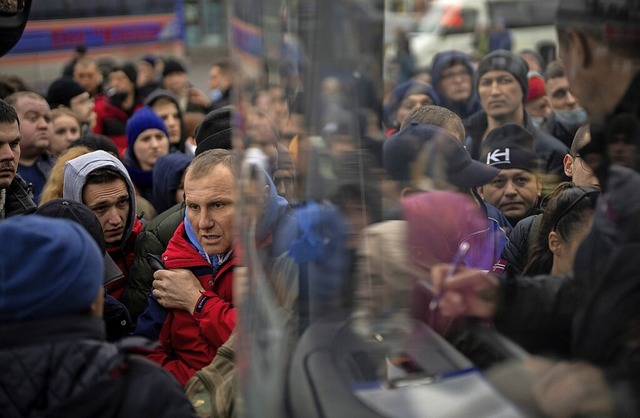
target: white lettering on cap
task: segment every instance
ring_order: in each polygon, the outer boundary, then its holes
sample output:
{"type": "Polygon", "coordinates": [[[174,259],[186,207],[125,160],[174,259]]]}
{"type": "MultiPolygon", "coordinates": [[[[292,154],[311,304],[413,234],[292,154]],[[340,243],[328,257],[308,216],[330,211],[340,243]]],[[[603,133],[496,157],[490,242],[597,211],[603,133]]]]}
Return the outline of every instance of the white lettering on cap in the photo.
{"type": "Polygon", "coordinates": [[[500,149],[495,149],[487,155],[486,165],[503,164],[510,164],[510,148],[505,148],[504,150],[500,149]]]}

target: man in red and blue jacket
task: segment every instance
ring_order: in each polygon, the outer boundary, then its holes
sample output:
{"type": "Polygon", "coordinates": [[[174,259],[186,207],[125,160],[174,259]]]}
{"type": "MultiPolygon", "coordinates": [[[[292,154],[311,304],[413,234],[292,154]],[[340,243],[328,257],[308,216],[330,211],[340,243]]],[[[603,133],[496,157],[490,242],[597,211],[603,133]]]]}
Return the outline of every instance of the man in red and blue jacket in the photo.
{"type": "Polygon", "coordinates": [[[236,324],[236,308],[233,303],[233,226],[235,210],[235,161],[232,153],[222,150],[216,150],[203,154],[194,160],[187,170],[185,177],[185,195],[186,211],[184,221],[180,224],[162,256],[165,269],[154,273],[153,294],[159,305],[169,310],[158,338],[161,345],[149,357],[174,375],[183,386],[195,372],[209,364],[213,359],[218,349],[228,338],[236,324]]]}

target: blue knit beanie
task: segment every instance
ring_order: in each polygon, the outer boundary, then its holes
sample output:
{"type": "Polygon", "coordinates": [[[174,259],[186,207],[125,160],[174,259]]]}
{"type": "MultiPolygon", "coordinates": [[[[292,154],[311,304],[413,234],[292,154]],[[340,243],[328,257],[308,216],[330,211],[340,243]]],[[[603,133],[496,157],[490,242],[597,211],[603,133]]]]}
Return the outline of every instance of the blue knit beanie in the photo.
{"type": "Polygon", "coordinates": [[[26,320],[39,319],[86,312],[95,299],[102,284],[104,273],[103,256],[95,241],[82,226],[71,220],[50,218],[37,215],[12,217],[0,223],[0,242],[4,243],[0,256],[0,323],[16,322],[26,320]]]}
{"type": "Polygon", "coordinates": [[[158,129],[164,132],[168,136],[168,132],[164,122],[150,107],[144,106],[136,111],[127,122],[126,127],[126,132],[128,144],[128,148],[133,155],[133,146],[139,135],[144,131],[148,129],[158,129]]]}

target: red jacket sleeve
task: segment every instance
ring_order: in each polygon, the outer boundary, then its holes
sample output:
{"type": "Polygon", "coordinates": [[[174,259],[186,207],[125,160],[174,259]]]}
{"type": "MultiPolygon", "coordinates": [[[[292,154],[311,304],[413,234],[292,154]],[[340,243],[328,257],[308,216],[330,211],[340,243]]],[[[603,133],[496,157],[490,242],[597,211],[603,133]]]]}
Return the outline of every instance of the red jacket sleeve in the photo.
{"type": "Polygon", "coordinates": [[[233,304],[222,299],[215,292],[207,291],[202,293],[195,310],[193,316],[198,322],[201,333],[213,346],[218,347],[222,346],[230,336],[236,324],[237,317],[236,308],[233,304]]]}

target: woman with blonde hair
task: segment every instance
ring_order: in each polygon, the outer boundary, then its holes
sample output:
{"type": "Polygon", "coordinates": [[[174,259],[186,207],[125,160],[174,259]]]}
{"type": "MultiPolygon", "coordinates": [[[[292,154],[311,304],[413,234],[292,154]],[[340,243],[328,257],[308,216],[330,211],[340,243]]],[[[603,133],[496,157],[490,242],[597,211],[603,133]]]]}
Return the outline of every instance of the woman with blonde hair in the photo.
{"type": "Polygon", "coordinates": [[[57,198],[62,198],[63,192],[64,169],[66,162],[92,151],[88,148],[83,146],[74,146],[63,151],[53,166],[50,174],[44,186],[40,200],[40,205],[57,198]]]}
{"type": "Polygon", "coordinates": [[[66,150],[70,144],[79,139],[82,134],[81,122],[76,113],[69,109],[64,107],[59,107],[52,110],[51,115],[51,119],[53,126],[53,134],[49,149],[49,150],[53,155],[58,156],[66,150]]]}

